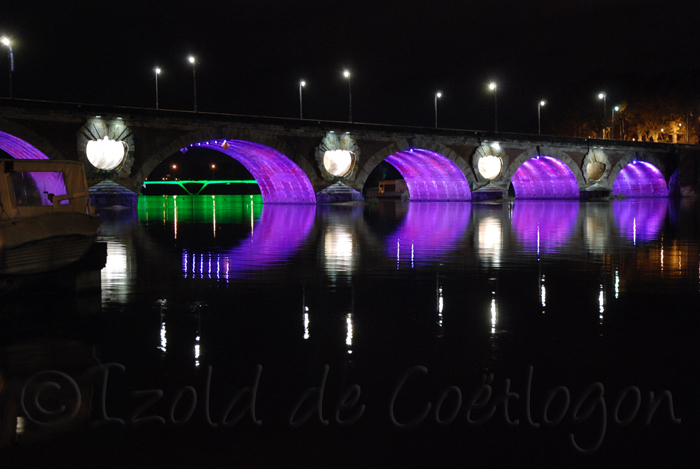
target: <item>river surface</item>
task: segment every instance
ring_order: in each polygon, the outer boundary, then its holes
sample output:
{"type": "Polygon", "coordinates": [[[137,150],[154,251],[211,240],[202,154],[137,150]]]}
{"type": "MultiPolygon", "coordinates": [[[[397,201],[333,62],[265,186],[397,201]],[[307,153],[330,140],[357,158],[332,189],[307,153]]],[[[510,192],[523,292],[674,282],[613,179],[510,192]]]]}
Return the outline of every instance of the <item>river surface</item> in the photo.
{"type": "MultiPolygon", "coordinates": [[[[50,382],[71,377],[60,388],[81,395],[79,411],[65,417],[77,399],[58,395],[54,385],[15,383],[15,389],[41,394],[39,405],[28,404],[15,432],[2,449],[11,464],[18,467],[54,467],[69,462],[75,467],[404,467],[646,466],[687,467],[698,460],[698,345],[700,293],[700,205],[693,200],[635,199],[608,201],[509,201],[462,203],[385,202],[369,205],[307,206],[263,205],[260,196],[140,197],[138,210],[104,209],[101,241],[107,244],[107,262],[99,274],[99,289],[87,294],[26,295],[11,302],[15,319],[4,321],[3,357],[6,381],[32,373],[11,368],[18,350],[37,358],[26,369],[61,371],[50,382]],[[17,314],[40,309],[76,313],[69,321],[39,320],[40,327],[23,327],[17,314]],[[68,428],[50,425],[61,418],[68,428]]],[[[11,434],[15,423],[6,409],[5,432],[11,434]]]]}

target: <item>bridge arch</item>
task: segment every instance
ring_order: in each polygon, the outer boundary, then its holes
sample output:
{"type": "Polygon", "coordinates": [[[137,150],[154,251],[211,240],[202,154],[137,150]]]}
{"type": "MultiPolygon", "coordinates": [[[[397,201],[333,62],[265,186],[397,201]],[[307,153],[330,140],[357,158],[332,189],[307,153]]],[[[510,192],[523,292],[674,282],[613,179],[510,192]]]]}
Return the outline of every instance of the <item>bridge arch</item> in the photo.
{"type": "Polygon", "coordinates": [[[37,134],[19,125],[12,122],[0,119],[0,150],[4,151],[16,159],[65,159],[62,155],[43,138],[37,134]]]}
{"type": "Polygon", "coordinates": [[[369,175],[380,162],[385,161],[395,167],[406,181],[409,194],[412,200],[421,201],[442,201],[471,200],[471,194],[470,185],[475,183],[474,175],[466,161],[460,156],[445,146],[435,142],[415,139],[411,144],[406,140],[401,140],[384,148],[375,154],[365,163],[354,185],[358,191],[362,191],[369,175]]]}
{"type": "Polygon", "coordinates": [[[667,182],[663,174],[664,167],[662,162],[652,156],[645,156],[641,155],[637,156],[630,155],[619,160],[610,173],[608,180],[608,186],[611,190],[613,195],[623,195],[627,197],[668,197],[668,187],[667,182]]]}
{"type": "Polygon", "coordinates": [[[518,156],[510,165],[504,176],[505,180],[514,188],[516,198],[530,198],[534,199],[551,198],[579,198],[581,190],[585,188],[584,180],[581,172],[577,165],[566,153],[556,150],[547,155],[540,155],[535,147],[518,156]]]}
{"type": "Polygon", "coordinates": [[[302,158],[296,159],[301,162],[301,166],[284,154],[288,149],[273,138],[261,132],[250,131],[246,132],[235,131],[203,132],[196,132],[175,140],[151,155],[132,178],[131,185],[139,192],[149,174],[164,160],[178,151],[185,152],[190,148],[196,146],[221,152],[240,162],[253,175],[260,188],[264,203],[316,203],[315,193],[311,181],[318,177],[308,163],[302,158]]]}

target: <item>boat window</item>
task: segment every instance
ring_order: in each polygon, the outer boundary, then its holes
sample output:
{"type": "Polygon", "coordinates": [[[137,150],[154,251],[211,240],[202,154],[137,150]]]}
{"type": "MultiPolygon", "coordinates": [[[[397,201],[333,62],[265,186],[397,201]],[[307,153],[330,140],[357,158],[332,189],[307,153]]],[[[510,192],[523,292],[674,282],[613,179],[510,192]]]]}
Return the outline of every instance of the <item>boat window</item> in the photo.
{"type": "MultiPolygon", "coordinates": [[[[67,194],[63,173],[61,172],[12,172],[11,178],[15,199],[17,206],[53,206],[52,197],[67,194]]],[[[67,200],[59,202],[63,205],[67,205],[71,202],[67,200]]]]}

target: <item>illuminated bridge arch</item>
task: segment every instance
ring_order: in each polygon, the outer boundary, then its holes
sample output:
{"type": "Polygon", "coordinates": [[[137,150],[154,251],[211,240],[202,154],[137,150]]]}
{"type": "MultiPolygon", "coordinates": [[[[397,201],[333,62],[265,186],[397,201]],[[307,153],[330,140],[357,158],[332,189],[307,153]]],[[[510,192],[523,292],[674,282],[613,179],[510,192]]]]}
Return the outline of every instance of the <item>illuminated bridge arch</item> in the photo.
{"type": "Polygon", "coordinates": [[[386,161],[397,169],[406,182],[407,188],[412,201],[466,201],[471,200],[470,180],[474,183],[474,178],[466,162],[452,151],[441,145],[432,145],[417,141],[411,146],[405,140],[385,148],[370,158],[361,171],[355,185],[361,191],[371,171],[382,161],[386,161]]]}
{"type": "Polygon", "coordinates": [[[666,181],[662,172],[659,168],[660,163],[653,158],[635,158],[630,156],[622,159],[616,164],[610,174],[609,181],[613,181],[612,190],[612,195],[623,195],[627,197],[668,197],[668,189],[666,181]],[[644,161],[649,159],[652,161],[644,161]]]}
{"type": "Polygon", "coordinates": [[[551,155],[538,155],[535,148],[519,156],[510,166],[505,176],[512,184],[516,198],[537,199],[571,199],[580,197],[580,192],[584,187],[584,181],[580,170],[572,159],[564,153],[556,152],[551,155]]]}
{"type": "Polygon", "coordinates": [[[4,121],[0,119],[0,149],[16,159],[64,159],[62,155],[51,146],[41,137],[23,127],[8,121],[4,121]]]}
{"type": "MultiPolygon", "coordinates": [[[[247,140],[222,138],[200,139],[193,140],[191,136],[187,139],[181,139],[151,156],[134,177],[133,182],[134,186],[140,189],[147,177],[160,162],[178,151],[185,153],[188,149],[195,146],[218,151],[227,155],[241,163],[252,175],[259,185],[264,203],[297,204],[311,204],[316,203],[315,193],[307,171],[304,170],[282,152],[267,145],[247,140]]],[[[260,140],[260,136],[252,134],[248,136],[260,140]]]]}

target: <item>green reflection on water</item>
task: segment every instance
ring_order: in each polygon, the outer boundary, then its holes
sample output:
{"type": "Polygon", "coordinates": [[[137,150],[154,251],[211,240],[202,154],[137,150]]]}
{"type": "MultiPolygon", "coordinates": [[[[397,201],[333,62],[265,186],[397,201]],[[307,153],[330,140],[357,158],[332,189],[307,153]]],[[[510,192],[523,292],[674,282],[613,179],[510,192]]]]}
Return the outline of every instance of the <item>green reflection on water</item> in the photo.
{"type": "Polygon", "coordinates": [[[170,196],[139,196],[138,207],[139,220],[147,222],[160,222],[177,220],[178,223],[205,223],[209,222],[242,224],[248,222],[252,216],[256,222],[259,218],[263,208],[262,195],[228,195],[170,196]]]}

